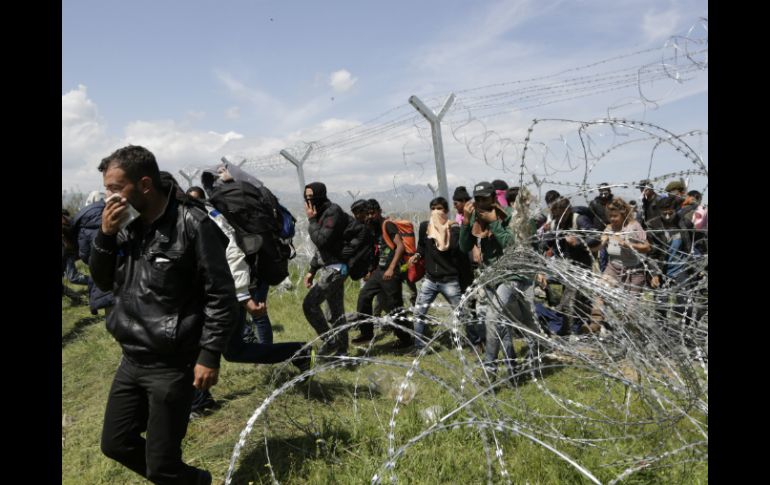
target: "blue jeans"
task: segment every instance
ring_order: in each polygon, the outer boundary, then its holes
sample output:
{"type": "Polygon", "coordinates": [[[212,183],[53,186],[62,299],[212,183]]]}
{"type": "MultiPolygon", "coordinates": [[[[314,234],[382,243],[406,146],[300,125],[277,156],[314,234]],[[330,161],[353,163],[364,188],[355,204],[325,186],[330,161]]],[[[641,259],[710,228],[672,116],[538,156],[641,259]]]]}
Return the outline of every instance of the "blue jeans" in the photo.
{"type": "Polygon", "coordinates": [[[415,321],[415,331],[416,337],[414,343],[415,348],[419,349],[425,347],[425,340],[421,338],[424,334],[425,326],[425,321],[422,317],[426,314],[430,306],[441,293],[454,310],[459,305],[462,293],[459,283],[457,279],[446,282],[435,282],[426,277],[423,282],[416,300],[414,313],[415,321]]]}
{"type": "MultiPolygon", "coordinates": [[[[268,312],[263,315],[264,316],[258,317],[252,316],[252,321],[256,329],[256,333],[257,341],[262,344],[273,344],[273,335],[271,323],[268,312]]],[[[259,282],[256,288],[250,289],[251,298],[257,303],[266,302],[267,300],[270,285],[265,282],[259,282]]]]}
{"type": "Polygon", "coordinates": [[[68,256],[66,262],[66,267],[65,274],[69,282],[79,285],[89,285],[89,276],[80,273],[76,266],[74,257],[68,256]]]}
{"type": "Polygon", "coordinates": [[[512,281],[499,284],[495,287],[484,287],[487,298],[485,321],[486,337],[486,344],[484,360],[484,366],[495,372],[497,367],[496,362],[501,343],[502,343],[504,362],[510,374],[515,373],[515,362],[516,354],[513,345],[513,330],[512,323],[517,323],[525,326],[534,327],[534,320],[530,306],[524,294],[531,283],[522,281],[512,281]],[[514,320],[512,322],[502,320],[514,320]]]}
{"type": "Polygon", "coordinates": [[[246,319],[248,314],[243,306],[239,304],[239,312],[235,329],[231,333],[226,349],[223,353],[223,357],[230,362],[264,364],[270,364],[282,362],[287,360],[305,344],[301,342],[263,343],[256,343],[243,340],[252,334],[246,319]]]}

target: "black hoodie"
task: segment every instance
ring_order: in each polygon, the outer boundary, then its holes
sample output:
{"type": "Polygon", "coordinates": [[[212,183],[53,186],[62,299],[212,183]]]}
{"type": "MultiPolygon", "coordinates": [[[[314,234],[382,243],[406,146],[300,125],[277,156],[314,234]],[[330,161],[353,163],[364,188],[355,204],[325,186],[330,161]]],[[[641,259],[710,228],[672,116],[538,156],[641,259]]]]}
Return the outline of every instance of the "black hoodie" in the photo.
{"type": "MultiPolygon", "coordinates": [[[[343,255],[343,249],[345,245],[344,234],[350,218],[341,207],[327,200],[323,205],[316,205],[317,213],[315,217],[309,219],[309,225],[308,230],[310,238],[317,247],[317,251],[311,262],[311,273],[323,266],[339,263],[345,263],[346,259],[343,255]]],[[[319,193],[312,187],[314,191],[314,201],[319,193]]]]}

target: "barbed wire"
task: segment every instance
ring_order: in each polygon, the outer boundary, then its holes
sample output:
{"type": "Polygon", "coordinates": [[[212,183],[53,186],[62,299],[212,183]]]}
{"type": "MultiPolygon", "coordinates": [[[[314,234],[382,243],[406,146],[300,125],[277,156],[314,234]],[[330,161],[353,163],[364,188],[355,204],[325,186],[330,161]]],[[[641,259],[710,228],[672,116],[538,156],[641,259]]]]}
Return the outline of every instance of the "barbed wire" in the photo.
{"type": "MultiPolygon", "coordinates": [[[[662,46],[619,55],[595,62],[532,78],[458,90],[456,101],[448,110],[444,120],[451,124],[468,118],[467,112],[472,109],[474,118],[490,120],[513,112],[543,107],[636,86],[638,93],[636,99],[644,106],[657,104],[643,89],[657,80],[669,79],[680,85],[688,80],[686,75],[707,69],[707,19],[703,18],[683,36],[673,36],[662,46]],[[633,61],[651,53],[661,53],[660,60],[653,62],[634,62],[630,65],[612,68],[598,72],[587,72],[593,69],[616,65],[623,61],[633,61]],[[498,90],[516,85],[516,89],[498,90]],[[702,30],[706,37],[697,34],[702,30]]],[[[304,152],[303,148],[312,144],[313,150],[306,161],[308,165],[350,154],[374,145],[402,138],[413,132],[416,127],[427,127],[427,122],[408,105],[404,104],[390,109],[355,126],[325,135],[318,139],[286,149],[296,156],[304,152]]],[[[288,163],[277,152],[257,157],[242,157],[244,169],[259,172],[279,170],[288,163]]],[[[433,96],[425,99],[427,106],[441,106],[443,96],[433,96]]]]}
{"type": "MultiPolygon", "coordinates": [[[[433,303],[423,321],[431,331],[423,335],[414,332],[416,306],[384,316],[347,314],[347,322],[307,343],[303,350],[317,347],[367,322],[374,326],[378,338],[346,355],[319,355],[316,367],[286,379],[289,364],[279,365],[271,381],[271,393],[257,404],[233,449],[225,483],[234,481],[243,449],[259,449],[272,464],[270,445],[288,434],[307,437],[319,446],[366,420],[366,439],[384,442],[382,450],[370,452],[376,462],[371,483],[409,481],[414,476],[409,467],[399,467],[417,447],[441,446],[431,437],[463,433],[463,453],[478,457],[479,474],[488,482],[513,483],[517,448],[535,446],[592,483],[616,483],[644,470],[693,466],[708,461],[708,252],[694,242],[707,241],[707,228],[681,233],[694,241],[686,251],[664,246],[674,228],[651,226],[644,235],[654,246],[652,251],[623,253],[639,262],[620,279],[601,267],[598,255],[589,251],[590,265],[571,260],[558,243],[545,253],[544,243],[572,238],[586,248],[603,237],[628,237],[628,226],[614,235],[598,230],[566,228],[537,233],[534,222],[541,213],[541,190],[546,186],[565,187],[569,200],[598,191],[598,179],[619,190],[636,188],[643,177],[654,184],[685,177],[706,196],[708,185],[708,164],[704,153],[696,152],[692,139],[707,141],[707,131],[693,130],[678,134],[649,121],[617,117],[588,120],[548,117],[534,118],[526,129],[499,123],[499,117],[518,111],[637,86],[635,101],[646,107],[659,102],[642,85],[666,79],[683,84],[689,75],[707,69],[707,40],[692,33],[708,27],[705,19],[684,36],[670,39],[663,48],[638,51],[541,77],[462,90],[444,119],[456,144],[446,147],[447,159],[467,163],[468,157],[520,187],[510,224],[516,242],[493,264],[484,265],[455,308],[433,303]],[[312,386],[334,386],[343,371],[354,383],[350,392],[335,395],[334,401],[345,413],[328,403],[296,408],[285,404],[312,386]],[[491,333],[486,343],[506,346],[505,332],[512,334],[517,356],[489,359],[467,337],[467,328],[481,326],[491,333]],[[408,359],[388,356],[378,342],[389,331],[399,329],[425,345],[408,359]],[[495,296],[502,284],[511,290],[535,318],[526,319],[495,296]],[[636,62],[634,66],[612,67],[614,62],[661,52],[660,63],[636,62]],[[561,321],[561,330],[554,330],[554,319],[561,321]],[[560,336],[566,324],[571,335],[560,336]],[[608,70],[591,74],[599,66],[608,70]]],[[[407,106],[391,109],[366,123],[306,144],[298,142],[287,149],[297,157],[313,146],[308,163],[315,164],[386,141],[400,140],[392,182],[394,200],[405,203],[417,193],[399,180],[424,181],[431,137],[424,119],[407,106]]],[[[301,220],[294,240],[299,254],[295,264],[305,265],[315,250],[301,220]]],[[[243,168],[277,171],[283,161],[273,154],[244,160],[243,168]]],[[[275,468],[269,465],[265,472],[278,484],[275,468]]],[[[424,214],[410,214],[414,223],[425,218],[424,214]]],[[[435,96],[428,105],[438,106],[443,99],[435,96]]]]}

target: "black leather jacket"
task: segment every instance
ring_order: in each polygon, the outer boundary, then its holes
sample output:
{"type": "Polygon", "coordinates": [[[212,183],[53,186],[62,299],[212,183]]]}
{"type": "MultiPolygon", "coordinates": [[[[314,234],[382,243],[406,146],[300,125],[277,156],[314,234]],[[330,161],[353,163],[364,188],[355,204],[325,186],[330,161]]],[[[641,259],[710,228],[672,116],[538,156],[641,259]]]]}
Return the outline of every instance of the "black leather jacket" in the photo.
{"type": "Polygon", "coordinates": [[[150,225],[149,231],[138,218],[115,236],[107,236],[100,229],[93,243],[89,264],[94,282],[102,290],[113,290],[115,305],[107,320],[107,329],[121,345],[125,357],[136,365],[147,367],[185,366],[197,362],[211,368],[219,368],[219,359],[234,326],[237,307],[234,284],[225,256],[224,236],[204,212],[197,207],[181,203],[172,197],[162,216],[150,225]]]}

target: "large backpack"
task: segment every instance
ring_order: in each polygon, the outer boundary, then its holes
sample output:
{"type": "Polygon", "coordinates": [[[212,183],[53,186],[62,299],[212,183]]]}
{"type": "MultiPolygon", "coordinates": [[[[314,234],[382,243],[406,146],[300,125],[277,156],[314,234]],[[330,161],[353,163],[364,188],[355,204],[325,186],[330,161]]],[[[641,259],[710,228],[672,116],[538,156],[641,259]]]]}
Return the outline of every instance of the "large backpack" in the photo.
{"type": "Polygon", "coordinates": [[[398,232],[405,247],[404,253],[402,257],[402,260],[405,264],[411,256],[415,254],[417,246],[414,228],[412,221],[391,219],[385,219],[382,224],[382,235],[385,242],[391,250],[395,250],[396,246],[395,242],[392,240],[386,229],[386,223],[393,223],[397,228],[398,232]]]}
{"type": "Polygon", "coordinates": [[[296,255],[292,242],[296,220],[290,212],[280,204],[270,190],[263,186],[257,187],[250,183],[242,181],[231,181],[216,187],[209,200],[214,207],[221,212],[235,230],[237,244],[245,253],[250,266],[255,267],[258,279],[272,285],[277,285],[288,276],[288,261],[296,255]]]}
{"type": "MultiPolygon", "coordinates": [[[[395,250],[396,245],[387,232],[386,225],[388,222],[392,223],[397,227],[398,233],[405,247],[404,253],[402,256],[402,266],[408,264],[409,259],[417,252],[417,242],[414,227],[411,221],[406,220],[386,219],[382,225],[382,232],[383,240],[391,250],[395,250]]],[[[424,260],[421,257],[415,265],[410,265],[407,271],[407,278],[409,282],[413,283],[422,278],[425,272],[424,260]]]]}

